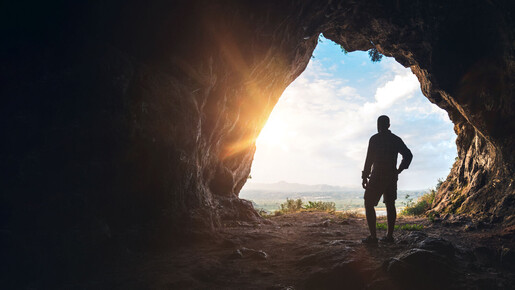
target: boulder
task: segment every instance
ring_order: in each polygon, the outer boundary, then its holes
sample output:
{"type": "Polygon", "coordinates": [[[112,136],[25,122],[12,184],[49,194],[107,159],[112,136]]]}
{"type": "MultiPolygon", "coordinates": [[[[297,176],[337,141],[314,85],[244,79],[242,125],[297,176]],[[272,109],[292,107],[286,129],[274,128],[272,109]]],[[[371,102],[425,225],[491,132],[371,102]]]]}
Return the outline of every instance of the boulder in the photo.
{"type": "Polygon", "coordinates": [[[402,253],[396,257],[386,261],[382,266],[396,284],[400,285],[402,289],[429,289],[448,288],[455,279],[456,272],[451,261],[447,258],[433,251],[417,248],[414,248],[402,253]]]}

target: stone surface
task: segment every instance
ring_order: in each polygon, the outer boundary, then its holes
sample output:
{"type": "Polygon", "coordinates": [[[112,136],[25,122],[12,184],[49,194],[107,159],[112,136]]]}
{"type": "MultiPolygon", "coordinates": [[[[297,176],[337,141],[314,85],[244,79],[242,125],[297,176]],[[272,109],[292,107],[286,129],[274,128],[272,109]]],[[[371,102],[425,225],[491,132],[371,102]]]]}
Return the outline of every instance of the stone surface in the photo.
{"type": "Polygon", "coordinates": [[[413,287],[419,287],[422,289],[432,289],[444,287],[449,287],[452,280],[457,278],[453,276],[457,273],[448,259],[440,255],[436,252],[417,248],[413,248],[388,261],[384,264],[386,271],[392,278],[399,285],[401,289],[413,289],[413,287]]]}
{"type": "Polygon", "coordinates": [[[307,278],[304,285],[305,289],[335,289],[339,288],[346,289],[363,289],[365,285],[366,281],[365,277],[370,276],[372,271],[363,270],[363,267],[359,261],[350,260],[350,261],[341,262],[327,269],[322,270],[311,275],[307,278]]]}
{"type": "Polygon", "coordinates": [[[417,246],[418,248],[426,250],[433,251],[447,258],[451,259],[454,257],[456,249],[455,248],[449,241],[439,238],[435,238],[429,237],[420,242],[417,246]]]}
{"type": "Polygon", "coordinates": [[[43,275],[48,281],[72,279],[87,265],[91,265],[111,252],[127,246],[148,247],[192,240],[191,233],[214,230],[230,219],[260,222],[250,203],[239,199],[238,195],[249,174],[255,148],[255,140],[282,92],[306,67],[320,33],[342,45],[349,51],[376,48],[416,73],[426,97],[449,113],[457,134],[458,159],[436,197],[434,210],[445,213],[474,215],[497,222],[513,215],[515,204],[514,182],[514,38],[513,1],[299,1],[156,1],[115,1],[74,3],[12,2],[2,9],[3,44],[1,48],[0,85],[4,101],[0,109],[0,120],[5,138],[0,144],[2,173],[2,234],[12,250],[7,258],[12,272],[28,271],[27,280],[43,275]]]}
{"type": "Polygon", "coordinates": [[[268,255],[262,250],[249,249],[249,248],[242,247],[242,248],[238,250],[242,253],[242,257],[245,258],[249,258],[259,260],[264,260],[268,259],[268,255]]]}

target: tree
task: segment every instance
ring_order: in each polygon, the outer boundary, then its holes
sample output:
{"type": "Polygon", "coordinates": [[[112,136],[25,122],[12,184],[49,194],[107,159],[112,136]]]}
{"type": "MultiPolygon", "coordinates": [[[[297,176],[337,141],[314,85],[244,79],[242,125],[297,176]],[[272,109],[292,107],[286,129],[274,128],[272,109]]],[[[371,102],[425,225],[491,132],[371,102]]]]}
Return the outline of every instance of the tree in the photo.
{"type": "Polygon", "coordinates": [[[376,48],[373,48],[368,51],[368,53],[370,58],[372,62],[380,62],[383,56],[376,48]]]}

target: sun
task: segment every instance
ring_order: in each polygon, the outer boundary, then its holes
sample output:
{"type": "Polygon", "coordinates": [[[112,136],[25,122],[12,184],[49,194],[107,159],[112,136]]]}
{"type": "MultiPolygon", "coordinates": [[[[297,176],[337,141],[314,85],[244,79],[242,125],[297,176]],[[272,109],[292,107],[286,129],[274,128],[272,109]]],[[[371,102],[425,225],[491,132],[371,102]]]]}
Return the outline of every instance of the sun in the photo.
{"type": "Polygon", "coordinates": [[[288,132],[288,127],[287,123],[283,120],[281,118],[278,114],[272,114],[265,125],[261,132],[256,141],[257,146],[262,145],[274,146],[278,146],[282,147],[285,143],[288,132]]]}

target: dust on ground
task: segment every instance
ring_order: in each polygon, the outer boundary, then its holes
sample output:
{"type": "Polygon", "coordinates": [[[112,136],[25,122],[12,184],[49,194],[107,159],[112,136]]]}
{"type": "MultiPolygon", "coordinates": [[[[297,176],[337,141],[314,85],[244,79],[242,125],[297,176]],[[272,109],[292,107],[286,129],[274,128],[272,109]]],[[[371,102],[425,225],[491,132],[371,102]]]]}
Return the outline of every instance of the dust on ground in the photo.
{"type": "MultiPolygon", "coordinates": [[[[258,223],[236,222],[226,223],[218,235],[206,236],[203,240],[168,251],[150,254],[135,254],[107,276],[110,281],[89,281],[92,287],[102,285],[114,288],[175,289],[328,289],[400,289],[409,287],[391,278],[402,279],[403,271],[388,268],[388,261],[403,261],[399,256],[414,249],[421,240],[430,238],[448,241],[453,249],[449,261],[453,276],[449,278],[449,288],[464,289],[507,289],[514,286],[513,265],[513,256],[515,229],[472,222],[461,218],[432,222],[425,218],[398,218],[397,225],[416,224],[425,226],[421,231],[395,230],[396,243],[390,244],[365,245],[360,240],[369,234],[364,217],[356,216],[343,217],[336,214],[321,212],[299,212],[270,218],[258,223]]],[[[426,269],[426,265],[417,265],[432,273],[422,273],[431,279],[439,279],[439,269],[426,269]]],[[[385,230],[378,230],[378,237],[384,236],[385,230]]],[[[382,217],[377,222],[386,222],[382,217]]]]}

